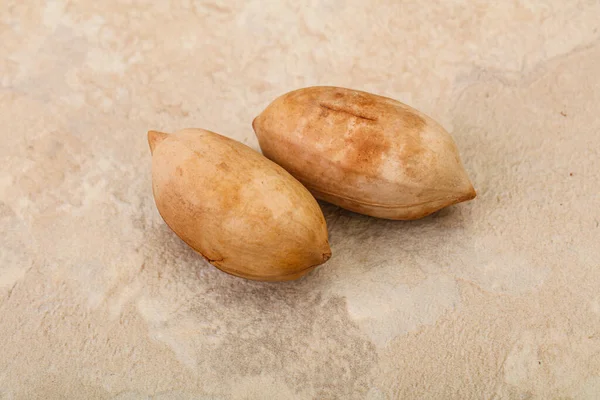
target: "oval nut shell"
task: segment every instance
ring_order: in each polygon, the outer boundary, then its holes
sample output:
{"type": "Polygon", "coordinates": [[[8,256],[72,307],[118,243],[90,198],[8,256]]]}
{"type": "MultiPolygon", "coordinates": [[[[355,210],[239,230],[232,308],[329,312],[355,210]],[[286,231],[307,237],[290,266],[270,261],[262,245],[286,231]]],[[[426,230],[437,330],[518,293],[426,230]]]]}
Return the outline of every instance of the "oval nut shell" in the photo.
{"type": "Polygon", "coordinates": [[[476,194],[460,159],[457,147],[449,133],[432,119],[415,109],[393,99],[359,91],[335,87],[309,87],[284,94],[272,102],[253,122],[253,127],[264,155],[283,167],[307,187],[318,198],[356,212],[387,219],[408,220],[424,217],[444,207],[475,198],[476,194]]]}
{"type": "Polygon", "coordinates": [[[283,169],[244,144],[203,129],[185,129],[171,135],[154,131],[147,133],[152,155],[152,185],[155,203],[164,221],[180,238],[214,265],[225,272],[248,279],[268,281],[281,281],[299,278],[329,258],[331,254],[325,219],[319,206],[309,191],[283,169]]]}

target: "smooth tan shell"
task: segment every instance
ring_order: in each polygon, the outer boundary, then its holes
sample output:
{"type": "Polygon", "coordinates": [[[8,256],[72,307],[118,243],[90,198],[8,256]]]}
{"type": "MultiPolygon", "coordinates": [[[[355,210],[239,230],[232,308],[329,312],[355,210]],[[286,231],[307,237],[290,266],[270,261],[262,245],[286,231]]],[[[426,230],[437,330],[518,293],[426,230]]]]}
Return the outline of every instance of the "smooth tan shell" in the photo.
{"type": "Polygon", "coordinates": [[[476,194],[463,166],[453,139],[439,124],[419,111],[392,99],[359,91],[335,87],[310,87],[287,93],[273,101],[252,123],[264,155],[283,167],[301,182],[318,198],[350,210],[376,217],[401,220],[417,219],[428,215],[444,207],[474,198],[476,194]]]}
{"type": "Polygon", "coordinates": [[[319,206],[309,191],[283,169],[245,145],[212,132],[200,129],[184,129],[172,135],[153,131],[148,132],[148,139],[152,153],[153,192],[157,208],[167,224],[178,236],[215,266],[228,273],[249,279],[269,281],[281,281],[299,278],[331,256],[325,219],[319,206]]]}

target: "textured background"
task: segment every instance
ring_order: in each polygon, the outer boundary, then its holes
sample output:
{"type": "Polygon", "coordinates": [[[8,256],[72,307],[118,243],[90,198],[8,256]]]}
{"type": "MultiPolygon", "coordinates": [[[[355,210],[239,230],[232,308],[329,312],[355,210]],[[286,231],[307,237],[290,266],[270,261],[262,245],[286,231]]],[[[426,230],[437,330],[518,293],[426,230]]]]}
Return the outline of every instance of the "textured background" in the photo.
{"type": "Polygon", "coordinates": [[[1,0],[0,13],[0,399],[69,398],[110,399],[398,399],[600,399],[600,1],[594,1],[403,1],[246,1],[44,1],[1,0]],[[163,223],[152,201],[146,131],[203,126],[258,147],[249,123],[274,97],[292,89],[319,84],[346,86],[396,98],[429,114],[453,134],[479,197],[416,222],[391,222],[364,217],[324,204],[334,257],[301,281],[278,285],[250,282],[221,273],[184,245],[163,223]]]}

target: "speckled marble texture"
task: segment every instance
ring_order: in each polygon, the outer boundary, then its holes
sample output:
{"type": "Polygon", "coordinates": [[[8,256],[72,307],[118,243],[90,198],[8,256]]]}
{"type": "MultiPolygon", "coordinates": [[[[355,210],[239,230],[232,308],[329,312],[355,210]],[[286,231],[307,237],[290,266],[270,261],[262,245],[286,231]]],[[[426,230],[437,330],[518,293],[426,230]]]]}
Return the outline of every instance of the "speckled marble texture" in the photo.
{"type": "Polygon", "coordinates": [[[274,1],[43,1],[2,0],[0,10],[0,399],[29,399],[599,399],[600,392],[600,2],[592,0],[554,1],[274,1]],[[296,88],[322,84],[344,86],[393,97],[430,114],[453,134],[479,197],[414,223],[386,221],[361,216],[324,204],[334,254],[330,261],[300,281],[278,284],[250,282],[221,273],[182,243],[161,220],[152,200],[147,129],[173,131],[187,126],[211,129],[258,148],[250,122],[275,96],[296,88]]]}

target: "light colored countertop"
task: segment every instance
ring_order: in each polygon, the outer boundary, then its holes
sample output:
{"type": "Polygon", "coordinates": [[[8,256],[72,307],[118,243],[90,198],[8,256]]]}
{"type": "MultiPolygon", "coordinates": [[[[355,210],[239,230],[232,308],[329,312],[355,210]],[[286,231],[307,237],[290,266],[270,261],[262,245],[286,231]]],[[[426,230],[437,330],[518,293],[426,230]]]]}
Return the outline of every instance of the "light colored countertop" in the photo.
{"type": "Polygon", "coordinates": [[[306,8],[295,1],[7,1],[0,8],[0,397],[6,399],[534,399],[598,399],[600,394],[600,5],[598,1],[449,1],[429,3],[413,1],[308,1],[306,8]],[[153,204],[146,131],[201,127],[219,132],[258,148],[250,122],[275,97],[295,88],[324,84],[355,88],[395,98],[418,108],[443,124],[453,134],[479,197],[417,222],[392,222],[360,216],[323,203],[334,257],[301,281],[279,284],[256,283],[229,276],[203,261],[168,229],[153,204]]]}

